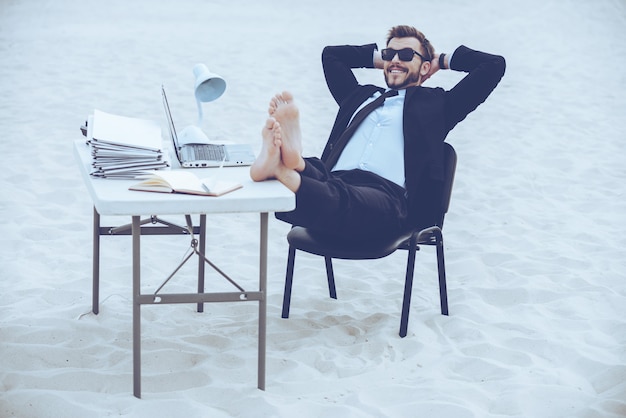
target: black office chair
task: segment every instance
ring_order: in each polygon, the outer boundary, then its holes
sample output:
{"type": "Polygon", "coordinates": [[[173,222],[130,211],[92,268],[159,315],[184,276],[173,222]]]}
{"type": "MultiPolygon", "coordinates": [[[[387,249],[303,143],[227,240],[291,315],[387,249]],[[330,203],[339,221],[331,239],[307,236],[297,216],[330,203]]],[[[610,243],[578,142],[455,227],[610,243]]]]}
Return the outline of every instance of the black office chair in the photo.
{"type": "Polygon", "coordinates": [[[442,229],[444,217],[448,210],[456,166],[457,157],[454,148],[445,142],[445,170],[439,219],[433,226],[425,229],[412,231],[402,236],[382,242],[349,243],[335,238],[328,238],[313,234],[304,227],[293,227],[287,236],[289,247],[282,313],[282,318],[288,318],[289,314],[296,249],[309,253],[325,257],[328,284],[330,297],[337,299],[332,262],[332,258],[356,260],[384,258],[399,249],[408,250],[408,255],[400,330],[399,335],[405,338],[407,331],[416,253],[420,245],[432,245],[436,246],[438,269],[441,311],[443,315],[448,315],[447,293],[442,229]]]}

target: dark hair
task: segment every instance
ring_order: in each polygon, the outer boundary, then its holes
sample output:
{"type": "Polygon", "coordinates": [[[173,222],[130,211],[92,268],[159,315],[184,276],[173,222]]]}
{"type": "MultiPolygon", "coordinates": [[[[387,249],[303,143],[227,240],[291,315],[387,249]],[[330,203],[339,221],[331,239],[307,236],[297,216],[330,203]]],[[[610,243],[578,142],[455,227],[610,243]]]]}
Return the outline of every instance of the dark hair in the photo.
{"type": "Polygon", "coordinates": [[[417,39],[425,50],[426,59],[429,61],[431,60],[435,53],[434,48],[429,41],[422,32],[411,26],[405,25],[398,25],[390,29],[388,34],[387,41],[387,46],[392,38],[401,38],[412,37],[417,39]]]}

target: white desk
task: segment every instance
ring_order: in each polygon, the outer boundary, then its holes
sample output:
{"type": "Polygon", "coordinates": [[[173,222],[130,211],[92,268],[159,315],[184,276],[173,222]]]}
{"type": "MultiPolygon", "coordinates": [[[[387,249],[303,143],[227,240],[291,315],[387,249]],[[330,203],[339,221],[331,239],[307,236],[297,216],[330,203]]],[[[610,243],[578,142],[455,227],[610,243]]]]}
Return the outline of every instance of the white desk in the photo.
{"type": "MultiPolygon", "coordinates": [[[[241,182],[243,188],[219,197],[213,197],[129,191],[128,187],[137,180],[116,180],[96,179],[90,176],[91,168],[90,150],[83,139],[74,142],[74,151],[81,173],[94,204],[93,241],[93,313],[98,314],[99,296],[99,268],[100,248],[99,239],[101,235],[131,234],[133,253],[132,259],[133,303],[133,368],[134,396],[141,398],[141,304],[197,303],[199,312],[205,302],[236,302],[259,301],[258,367],[258,389],[265,390],[266,305],[267,267],[267,233],[269,212],[294,210],[295,204],[295,195],[277,181],[254,182],[249,178],[249,167],[224,168],[223,176],[241,182]],[[155,215],[200,215],[200,225],[193,227],[194,234],[199,233],[199,251],[202,257],[205,253],[206,213],[239,213],[243,212],[260,212],[260,246],[259,291],[246,291],[237,285],[239,292],[204,293],[204,260],[200,258],[198,268],[198,293],[170,294],[141,294],[140,238],[142,234],[159,234],[190,233],[187,229],[183,230],[158,219],[155,215]],[[131,216],[131,224],[126,228],[100,227],[100,215],[131,216]],[[166,227],[152,227],[142,228],[142,224],[161,222],[166,227]],[[150,220],[142,221],[140,216],[149,216],[150,220]]],[[[208,169],[201,169],[202,176],[210,176],[208,169]]]]}

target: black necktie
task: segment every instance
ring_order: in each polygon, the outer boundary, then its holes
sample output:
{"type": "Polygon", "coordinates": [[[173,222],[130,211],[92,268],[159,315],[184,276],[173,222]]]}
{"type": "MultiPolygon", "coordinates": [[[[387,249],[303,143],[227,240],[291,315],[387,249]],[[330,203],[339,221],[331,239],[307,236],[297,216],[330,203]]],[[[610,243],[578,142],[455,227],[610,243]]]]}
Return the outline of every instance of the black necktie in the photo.
{"type": "Polygon", "coordinates": [[[325,163],[327,168],[331,170],[338,160],[340,155],[348,141],[349,141],[358,127],[369,114],[379,107],[382,106],[386,98],[398,95],[398,90],[389,90],[381,95],[373,101],[365,106],[355,115],[350,123],[335,143],[325,163]]]}

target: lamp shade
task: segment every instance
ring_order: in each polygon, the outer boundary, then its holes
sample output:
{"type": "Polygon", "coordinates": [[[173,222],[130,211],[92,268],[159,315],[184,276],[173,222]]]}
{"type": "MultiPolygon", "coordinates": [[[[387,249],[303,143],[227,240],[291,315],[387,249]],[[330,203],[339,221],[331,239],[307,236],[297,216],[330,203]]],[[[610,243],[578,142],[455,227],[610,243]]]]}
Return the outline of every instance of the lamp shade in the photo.
{"type": "Polygon", "coordinates": [[[226,82],[222,77],[209,71],[206,65],[200,63],[193,66],[193,73],[195,78],[194,91],[198,113],[198,117],[197,124],[188,126],[181,131],[179,138],[182,143],[204,143],[208,142],[208,138],[201,128],[203,117],[202,102],[208,102],[213,101],[220,97],[224,92],[226,88],[226,82]]]}
{"type": "Polygon", "coordinates": [[[200,63],[193,66],[193,73],[195,77],[195,92],[196,100],[200,102],[209,102],[217,99],[223,94],[226,88],[226,82],[222,77],[209,71],[206,65],[200,63]]]}

